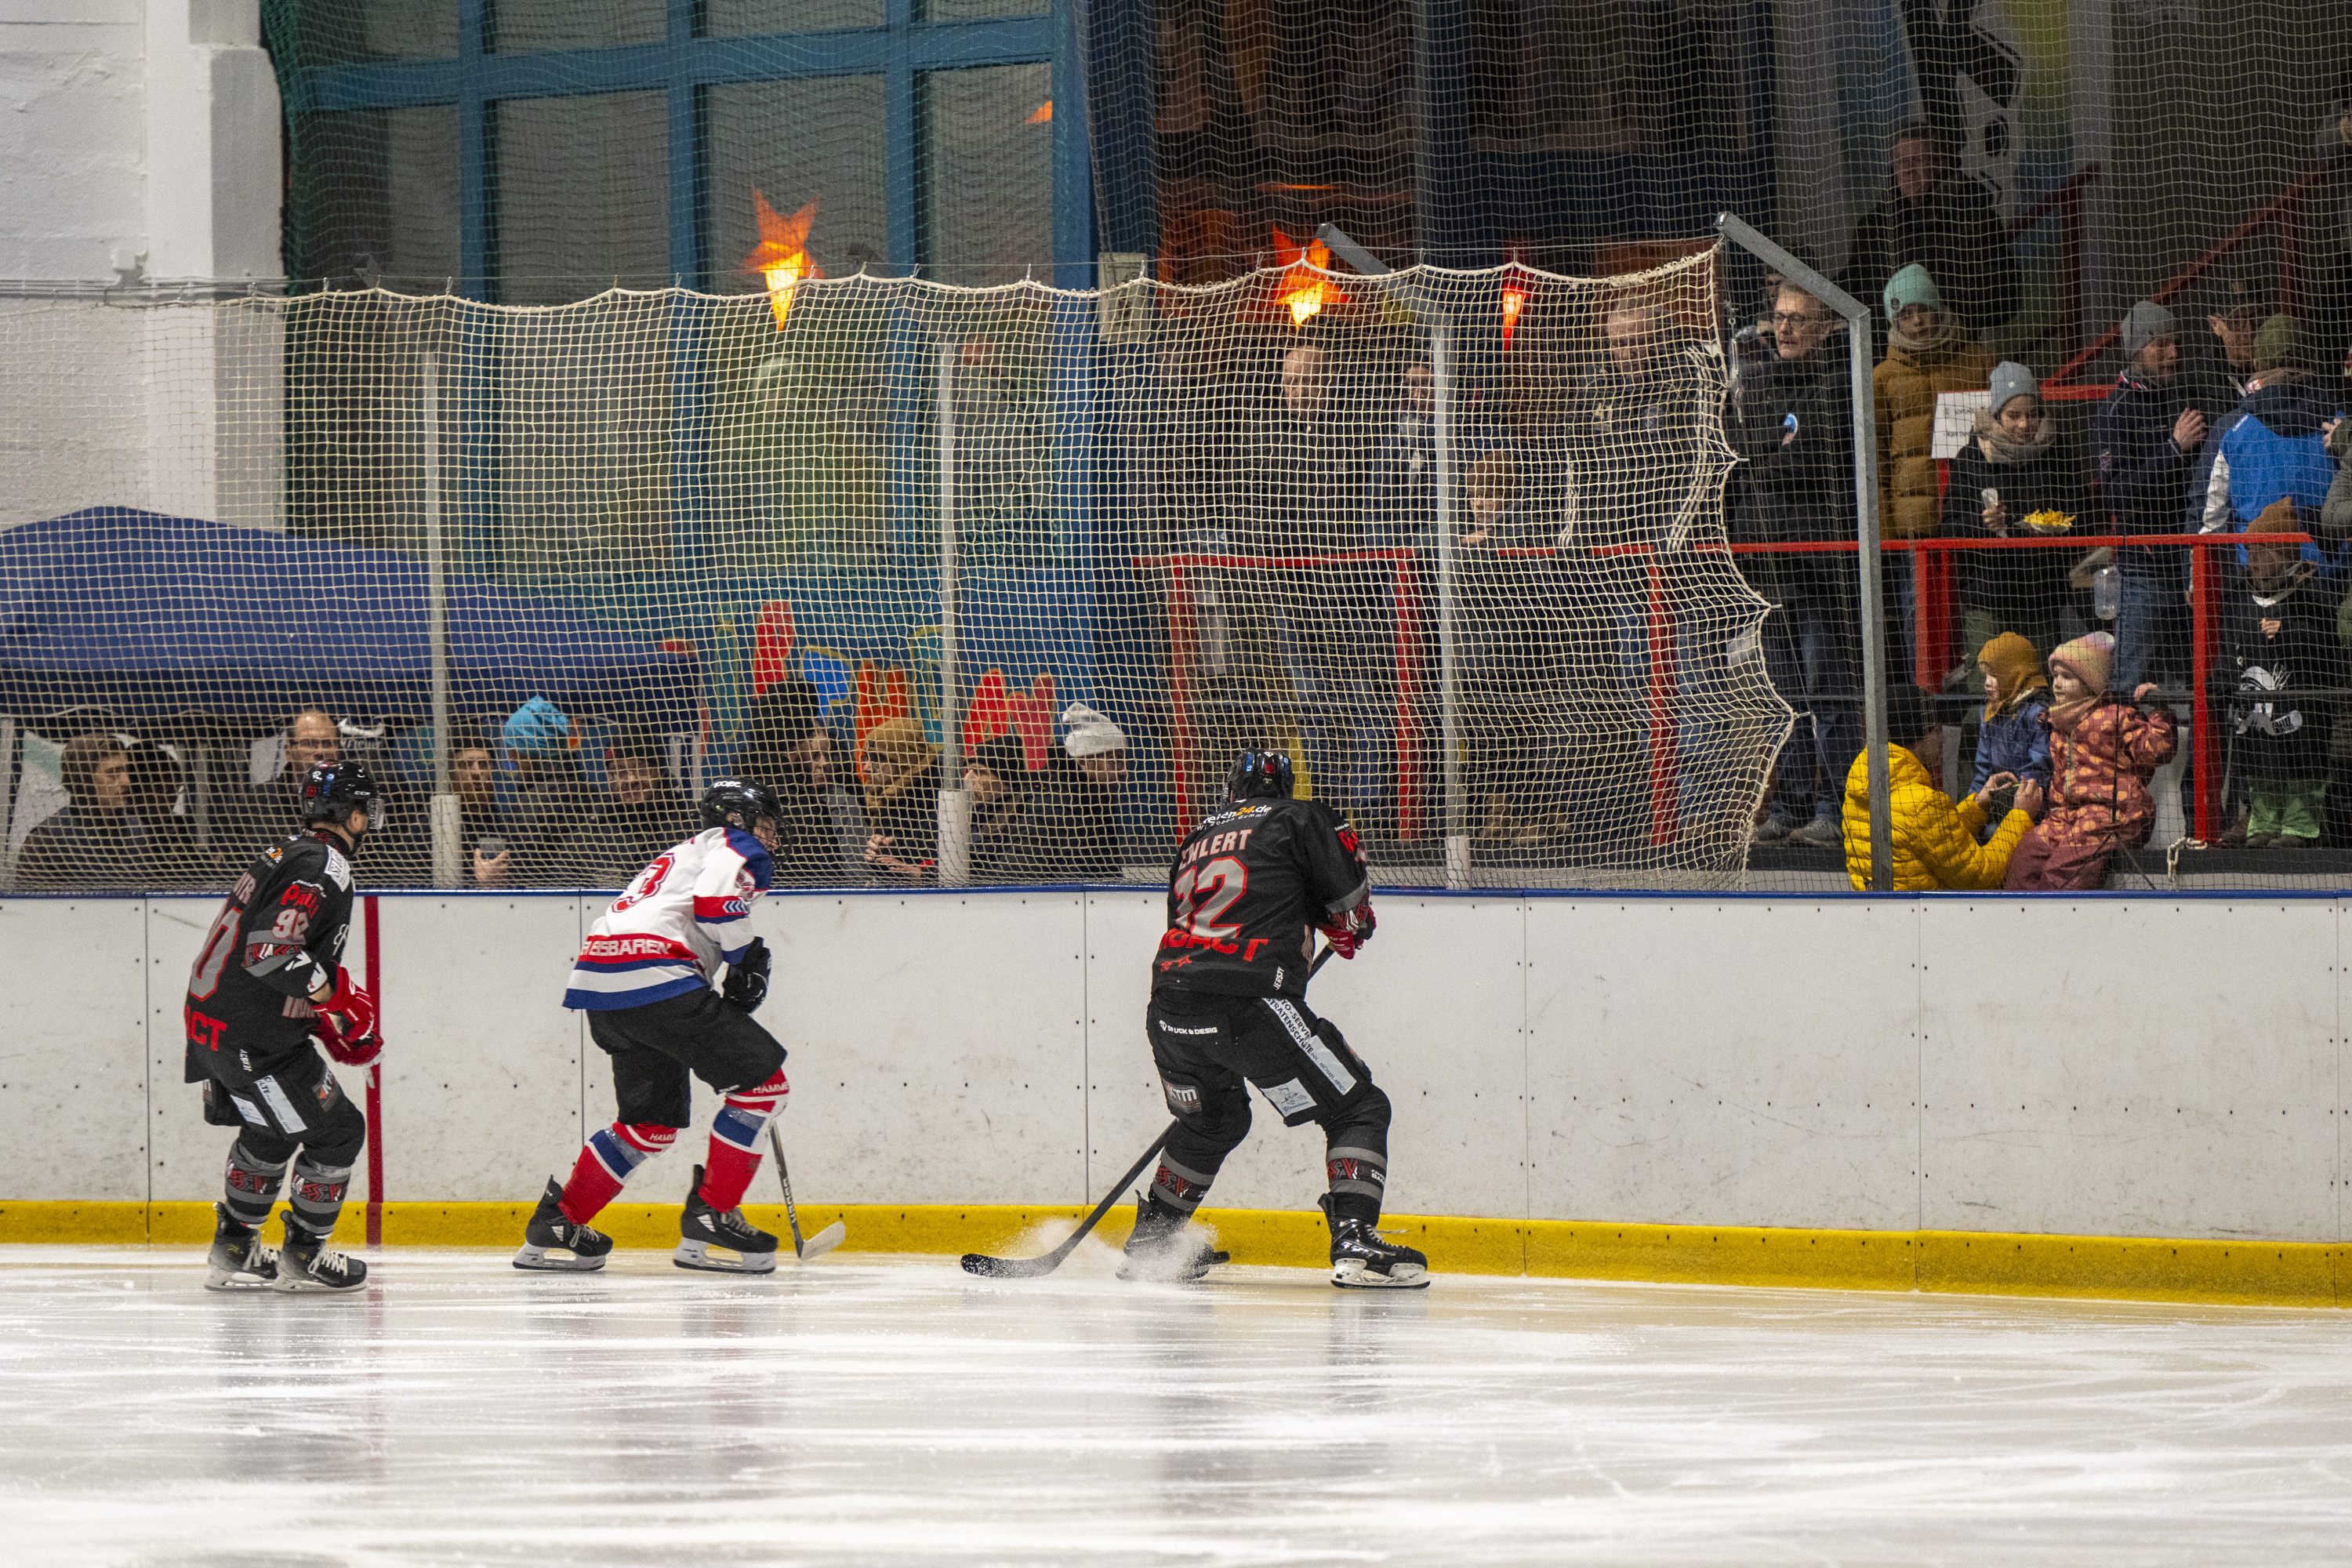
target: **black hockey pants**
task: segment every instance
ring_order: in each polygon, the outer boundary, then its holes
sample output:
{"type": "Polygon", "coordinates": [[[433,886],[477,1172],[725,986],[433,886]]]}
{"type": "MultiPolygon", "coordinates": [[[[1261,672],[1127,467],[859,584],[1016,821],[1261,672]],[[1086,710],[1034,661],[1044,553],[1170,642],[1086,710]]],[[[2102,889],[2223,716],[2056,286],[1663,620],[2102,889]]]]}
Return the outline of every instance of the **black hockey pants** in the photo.
{"type": "Polygon", "coordinates": [[[1253,1119],[1245,1085],[1255,1085],[1290,1127],[1316,1121],[1327,1133],[1327,1168],[1335,1213],[1377,1219],[1385,1184],[1391,1103],[1334,1024],[1318,1017],[1297,1000],[1165,990],[1156,994],[1147,1011],[1147,1030],[1167,1103],[1179,1123],[1164,1150],[1153,1199],[1187,1214],[1197,1207],[1226,1157],[1247,1135],[1253,1119]]]}

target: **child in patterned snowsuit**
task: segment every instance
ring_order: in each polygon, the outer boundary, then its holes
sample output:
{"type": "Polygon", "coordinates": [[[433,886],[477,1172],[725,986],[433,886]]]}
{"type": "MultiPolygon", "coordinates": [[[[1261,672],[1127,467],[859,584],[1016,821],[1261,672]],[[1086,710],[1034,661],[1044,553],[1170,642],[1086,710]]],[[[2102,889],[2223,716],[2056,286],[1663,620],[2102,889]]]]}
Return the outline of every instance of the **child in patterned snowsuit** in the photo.
{"type": "Polygon", "coordinates": [[[2176,752],[2176,730],[2168,710],[2137,706],[2156,687],[2144,682],[2127,701],[2106,691],[2115,646],[2110,634],[2096,632],[2057,647],[2048,661],[2054,700],[2046,716],[2051,733],[2052,791],[2049,810],[2011,856],[2004,886],[2011,891],[2067,891],[2095,889],[2103,881],[2109,859],[2118,847],[2145,844],[2156,814],[2147,781],[2176,752]]]}

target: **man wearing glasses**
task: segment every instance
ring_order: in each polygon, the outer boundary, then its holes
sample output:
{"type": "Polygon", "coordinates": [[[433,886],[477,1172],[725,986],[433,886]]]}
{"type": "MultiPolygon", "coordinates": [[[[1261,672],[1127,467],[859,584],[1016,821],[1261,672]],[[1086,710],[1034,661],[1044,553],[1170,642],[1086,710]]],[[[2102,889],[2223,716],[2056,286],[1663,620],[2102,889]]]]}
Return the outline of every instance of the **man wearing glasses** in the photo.
{"type": "Polygon", "coordinates": [[[303,782],[314,767],[335,765],[342,760],[341,734],[336,717],[316,707],[298,710],[288,727],[283,764],[275,777],[253,787],[246,802],[245,820],[238,826],[239,841],[227,847],[232,864],[299,828],[300,793],[303,782]]]}
{"type": "MultiPolygon", "coordinates": [[[[1819,300],[1784,281],[1773,304],[1773,356],[1744,364],[1732,391],[1726,432],[1744,461],[1733,480],[1726,516],[1734,544],[1853,541],[1857,522],[1852,478],[1852,398],[1846,355],[1824,351],[1843,324],[1819,300]]],[[[1861,744],[1858,580],[1851,553],[1742,554],[1738,561],[1751,587],[1774,606],[1762,629],[1767,671],[1775,687],[1797,711],[1796,724],[1780,756],[1766,820],[1756,828],[1757,840],[1827,847],[1842,842],[1839,816],[1846,776],[1861,744]]]]}

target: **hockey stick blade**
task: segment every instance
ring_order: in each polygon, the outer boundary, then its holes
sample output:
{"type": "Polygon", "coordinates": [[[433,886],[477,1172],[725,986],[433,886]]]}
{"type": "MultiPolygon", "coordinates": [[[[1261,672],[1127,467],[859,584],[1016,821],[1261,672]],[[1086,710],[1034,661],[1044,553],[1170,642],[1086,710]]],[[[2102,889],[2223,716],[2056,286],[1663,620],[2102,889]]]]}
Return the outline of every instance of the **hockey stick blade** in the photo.
{"type": "Polygon", "coordinates": [[[963,1255],[960,1265],[968,1273],[985,1278],[1028,1279],[1048,1275],[1063,1263],[1128,1190],[1177,1130],[1178,1124],[1171,1121],[1068,1238],[1046,1255],[1030,1258],[1003,1258],[975,1253],[963,1255]]]}
{"type": "Polygon", "coordinates": [[[805,1262],[841,1245],[845,1238],[845,1226],[837,1220],[814,1237],[803,1241],[797,1220],[796,1208],[789,1181],[788,1172],[778,1130],[771,1119],[767,1131],[787,1214],[788,1224],[796,1258],[805,1262]]]}

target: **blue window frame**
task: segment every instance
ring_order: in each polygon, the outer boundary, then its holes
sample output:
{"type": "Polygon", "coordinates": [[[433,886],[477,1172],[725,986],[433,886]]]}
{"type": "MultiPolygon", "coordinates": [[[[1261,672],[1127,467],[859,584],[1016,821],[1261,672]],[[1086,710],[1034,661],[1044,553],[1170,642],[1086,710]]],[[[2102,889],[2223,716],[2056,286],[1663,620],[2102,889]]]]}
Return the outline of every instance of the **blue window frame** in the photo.
{"type": "Polygon", "coordinates": [[[1017,66],[1047,66],[1055,108],[1051,120],[1051,256],[1034,256],[1039,276],[1070,288],[1091,284],[1095,248],[1083,80],[1076,44],[1076,0],[805,0],[796,5],[742,0],[665,0],[659,41],[652,40],[650,14],[635,30],[646,40],[605,47],[499,47],[496,0],[457,0],[456,52],[444,58],[381,59],[298,68],[284,84],[289,115],[452,107],[457,110],[457,291],[477,298],[499,297],[498,107],[503,103],[615,95],[660,95],[667,133],[657,140],[665,169],[667,274],[688,286],[708,289],[733,274],[738,258],[715,254],[708,219],[710,160],[706,89],[726,85],[866,76],[881,81],[887,255],[870,263],[875,271],[929,269],[952,251],[931,234],[922,176],[925,79],[929,73],[1017,66]],[[823,24],[878,17],[878,24],[750,34],[719,32],[782,16],[823,24]]]}

